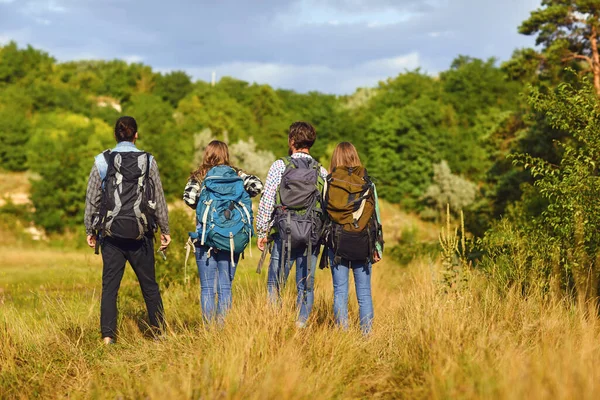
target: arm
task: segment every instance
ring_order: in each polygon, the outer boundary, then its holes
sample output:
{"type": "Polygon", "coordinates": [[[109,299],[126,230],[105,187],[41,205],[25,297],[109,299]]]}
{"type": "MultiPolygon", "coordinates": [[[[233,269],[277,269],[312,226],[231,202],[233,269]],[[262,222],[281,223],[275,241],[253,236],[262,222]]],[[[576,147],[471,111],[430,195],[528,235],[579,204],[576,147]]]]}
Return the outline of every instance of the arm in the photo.
{"type": "Polygon", "coordinates": [[[198,202],[201,190],[200,184],[194,178],[190,178],[187,183],[184,190],[183,199],[186,204],[191,208],[195,210],[198,202]]]}
{"type": "Polygon", "coordinates": [[[94,236],[93,221],[94,216],[99,210],[102,197],[102,189],[101,187],[102,183],[99,172],[95,163],[90,172],[86,194],[86,199],[84,215],[84,222],[86,230],[86,234],[89,236],[94,236]]]}
{"type": "Polygon", "coordinates": [[[155,193],[157,206],[156,209],[156,216],[157,222],[161,230],[162,235],[170,235],[169,228],[168,210],[160,176],[157,163],[153,158],[150,171],[150,177],[154,183],[155,187],[155,193]]]}
{"type": "Polygon", "coordinates": [[[258,238],[262,239],[266,238],[268,231],[270,227],[271,219],[275,204],[277,189],[280,183],[283,172],[285,168],[285,164],[281,160],[277,160],[271,167],[268,174],[262,196],[260,202],[256,219],[256,229],[258,238]]]}
{"type": "Polygon", "coordinates": [[[238,170],[238,174],[243,180],[244,184],[244,188],[251,198],[255,197],[263,191],[263,182],[257,176],[253,175],[247,174],[240,170],[238,170]]]}

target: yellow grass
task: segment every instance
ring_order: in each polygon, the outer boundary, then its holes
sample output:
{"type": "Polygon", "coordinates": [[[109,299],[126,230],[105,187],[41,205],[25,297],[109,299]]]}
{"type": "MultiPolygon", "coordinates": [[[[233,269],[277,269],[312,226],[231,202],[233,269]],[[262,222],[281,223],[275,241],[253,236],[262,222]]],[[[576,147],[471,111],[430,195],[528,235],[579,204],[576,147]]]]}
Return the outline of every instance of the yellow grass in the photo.
{"type": "MultiPolygon", "coordinates": [[[[403,270],[388,260],[374,268],[373,284],[375,308],[374,332],[364,339],[355,325],[347,333],[332,325],[330,271],[317,271],[315,310],[306,329],[298,330],[294,323],[293,290],[288,290],[283,308],[271,308],[266,301],[265,276],[256,275],[250,259],[240,266],[234,285],[234,306],[223,327],[201,324],[197,280],[189,286],[162,285],[169,330],[165,340],[158,343],[143,337],[139,327],[145,313],[135,278],[129,269],[124,279],[120,295],[120,339],[116,347],[101,346],[98,330],[101,267],[97,258],[86,253],[0,248],[0,371],[0,398],[204,398],[268,399],[395,398],[596,398],[600,391],[600,369],[596,368],[600,355],[600,327],[596,318],[585,318],[577,309],[511,293],[502,297],[474,273],[463,291],[446,294],[437,283],[437,267],[418,262],[403,270]]],[[[351,317],[356,321],[357,307],[351,292],[351,317]]]]}

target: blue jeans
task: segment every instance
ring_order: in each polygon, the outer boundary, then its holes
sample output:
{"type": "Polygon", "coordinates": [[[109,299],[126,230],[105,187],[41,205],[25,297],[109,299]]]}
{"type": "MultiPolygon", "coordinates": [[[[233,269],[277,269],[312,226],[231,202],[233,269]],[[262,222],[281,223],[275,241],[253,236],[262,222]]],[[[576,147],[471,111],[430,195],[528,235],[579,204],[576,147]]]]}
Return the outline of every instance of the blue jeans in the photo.
{"type": "Polygon", "coordinates": [[[296,276],[297,298],[296,304],[299,310],[298,322],[302,324],[306,323],[312,309],[314,301],[314,294],[313,287],[315,270],[318,268],[317,262],[319,246],[315,246],[311,259],[311,273],[308,278],[308,265],[307,249],[293,249],[290,256],[290,263],[287,262],[287,254],[285,254],[285,263],[283,270],[281,270],[282,241],[276,237],[271,255],[267,283],[267,288],[270,301],[275,304],[277,303],[288,278],[292,265],[296,263],[296,276]],[[307,277],[311,283],[306,287],[307,277]]]}
{"type": "MultiPolygon", "coordinates": [[[[204,318],[206,322],[213,320],[217,316],[222,319],[231,307],[232,299],[232,294],[231,289],[236,270],[231,263],[231,256],[229,252],[223,251],[216,252],[212,249],[208,258],[208,248],[204,246],[196,246],[195,253],[200,281],[201,297],[201,307],[204,318]],[[215,293],[218,295],[216,314],[215,312],[215,293]]],[[[236,266],[240,255],[235,255],[234,259],[236,266]]]]}
{"type": "Polygon", "coordinates": [[[333,282],[334,292],[334,302],[333,306],[336,323],[345,328],[348,328],[348,308],[349,286],[349,270],[352,269],[354,277],[356,292],[359,308],[360,323],[363,333],[367,334],[371,331],[374,314],[371,292],[371,280],[372,264],[364,262],[350,262],[343,260],[338,264],[334,264],[334,255],[331,250],[329,253],[333,282]]]}

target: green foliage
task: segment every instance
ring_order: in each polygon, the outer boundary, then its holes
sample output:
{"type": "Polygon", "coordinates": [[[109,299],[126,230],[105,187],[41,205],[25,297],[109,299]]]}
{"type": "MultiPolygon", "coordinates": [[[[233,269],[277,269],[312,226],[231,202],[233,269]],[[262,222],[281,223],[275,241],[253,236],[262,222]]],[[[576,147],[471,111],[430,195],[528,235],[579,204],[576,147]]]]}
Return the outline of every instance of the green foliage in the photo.
{"type": "Polygon", "coordinates": [[[38,176],[32,180],[31,199],[35,208],[35,222],[50,231],[61,231],[66,227],[81,224],[85,202],[87,181],[97,149],[108,148],[114,141],[110,127],[100,120],[93,120],[74,114],[42,114],[36,118],[29,148],[29,166],[38,176]]]}
{"type": "Polygon", "coordinates": [[[519,32],[526,35],[536,36],[536,44],[542,48],[542,53],[538,58],[538,67],[542,74],[542,80],[552,80],[556,83],[569,78],[563,75],[564,67],[568,67],[583,75],[590,73],[595,76],[596,93],[600,95],[600,65],[597,59],[598,53],[597,49],[598,29],[600,25],[600,8],[596,0],[543,0],[540,8],[533,11],[528,19],[523,22],[519,28],[519,32]]]}
{"type": "Polygon", "coordinates": [[[15,171],[22,171],[27,169],[27,162],[26,145],[29,139],[30,129],[30,122],[23,111],[14,106],[0,106],[0,165],[3,169],[15,171]]]}
{"type": "Polygon", "coordinates": [[[191,158],[192,154],[191,147],[176,127],[172,116],[173,112],[172,106],[153,94],[134,94],[124,111],[130,115],[134,115],[138,122],[139,141],[137,144],[140,148],[153,154],[159,166],[159,170],[163,172],[161,178],[166,195],[172,198],[180,195],[185,184],[187,175],[191,167],[191,158]]]}
{"type": "Polygon", "coordinates": [[[37,50],[30,46],[25,49],[19,49],[14,41],[0,49],[0,83],[4,83],[11,84],[27,78],[43,77],[48,75],[51,71],[54,60],[47,53],[37,50]]]}
{"type": "MultiPolygon", "coordinates": [[[[389,254],[394,260],[396,262],[403,266],[406,266],[414,260],[425,257],[431,260],[436,258],[440,251],[439,242],[426,242],[418,240],[417,234],[419,229],[412,227],[410,228],[405,228],[401,233],[400,239],[396,245],[392,246],[389,250],[389,254]]],[[[387,248],[385,253],[388,253],[387,248]]]]}
{"type": "MultiPolygon", "coordinates": [[[[174,245],[169,248],[166,253],[167,260],[163,260],[160,255],[156,254],[156,267],[158,280],[168,285],[173,282],[178,282],[182,283],[184,280],[186,266],[184,264],[186,252],[183,245],[189,239],[188,232],[195,230],[195,214],[187,213],[182,208],[177,208],[170,211],[169,216],[169,222],[172,239],[174,245]]],[[[193,247],[189,257],[187,268],[188,277],[196,275],[196,261],[193,247]]]]}
{"type": "Polygon", "coordinates": [[[451,65],[451,69],[440,74],[444,92],[444,96],[464,121],[473,124],[480,113],[484,112],[493,107],[501,107],[513,104],[521,86],[516,82],[507,80],[505,73],[495,66],[496,60],[492,58],[486,61],[460,55],[451,65]]]}
{"type": "MultiPolygon", "coordinates": [[[[440,161],[443,157],[443,151],[449,140],[449,133],[444,124],[448,114],[444,115],[440,110],[444,108],[440,102],[426,97],[422,97],[401,109],[389,108],[382,117],[375,118],[368,132],[368,166],[379,183],[378,187],[382,197],[394,202],[401,202],[410,207],[414,207],[431,182],[432,172],[432,164],[440,161]]],[[[446,111],[451,114],[451,109],[446,111]]]]}
{"type": "MultiPolygon", "coordinates": [[[[127,114],[137,118],[139,129],[139,147],[154,154],[159,165],[166,195],[172,200],[179,198],[188,175],[198,162],[195,156],[203,152],[196,140],[201,131],[230,143],[233,163],[249,171],[264,177],[272,160],[287,154],[287,131],[292,122],[305,119],[317,129],[317,140],[310,153],[327,164],[334,146],[341,141],[349,141],[355,144],[363,161],[376,181],[382,197],[415,209],[422,208],[421,198],[432,183],[434,164],[446,159],[451,170],[488,190],[479,200],[478,217],[483,227],[496,211],[496,198],[509,202],[520,196],[519,180],[506,187],[506,195],[496,197],[496,184],[515,171],[501,162],[512,147],[498,150],[515,131],[520,116],[516,96],[519,85],[505,70],[496,66],[493,60],[484,61],[460,56],[448,71],[435,78],[418,70],[404,73],[380,83],[377,88],[363,89],[351,96],[338,96],[312,92],[303,94],[225,77],[213,86],[203,81],[193,82],[184,72],[156,73],[148,66],[120,61],[82,61],[58,63],[46,54],[31,48],[21,49],[13,43],[0,48],[0,158],[3,169],[41,171],[39,153],[60,159],[41,180],[34,185],[35,202],[45,205],[36,212],[36,221],[51,230],[61,229],[77,221],[87,175],[94,155],[114,146],[111,127],[120,115],[127,114]],[[43,138],[44,124],[51,120],[49,132],[58,129],[69,132],[62,141],[52,140],[53,132],[43,138]],[[76,127],[56,126],[56,121],[66,115],[77,120],[76,127]],[[83,139],[78,132],[87,130],[89,135],[102,135],[105,140],[83,139]],[[76,151],[81,170],[75,171],[75,160],[68,159],[76,151]],[[62,192],[60,202],[50,194],[58,190],[62,192]],[[98,130],[82,125],[83,121],[102,128],[98,130]],[[58,175],[58,165],[65,163],[65,172],[58,175]],[[84,153],[80,151],[85,140],[89,142],[84,153]],[[75,187],[83,191],[75,196],[75,187]],[[80,182],[71,187],[67,182],[80,182]]],[[[546,131],[543,125],[532,141],[538,144],[546,131]]]]}
{"type": "Polygon", "coordinates": [[[175,71],[162,75],[158,75],[154,88],[154,93],[165,101],[171,104],[172,107],[177,107],[179,101],[191,92],[193,88],[191,79],[184,71],[175,71]]]}
{"type": "Polygon", "coordinates": [[[507,245],[496,245],[499,235],[493,230],[488,233],[483,243],[494,263],[499,259],[508,258],[513,253],[513,260],[501,262],[505,270],[500,276],[518,278],[517,283],[530,285],[545,282],[548,288],[552,282],[566,289],[572,279],[579,298],[585,301],[597,297],[600,254],[600,242],[596,231],[600,221],[598,166],[600,162],[600,129],[598,101],[592,86],[585,82],[581,89],[562,83],[555,92],[544,95],[534,88],[529,100],[532,107],[546,117],[547,123],[555,129],[568,132],[571,140],[558,145],[562,148],[562,157],[557,165],[540,158],[525,154],[518,154],[513,157],[515,163],[527,169],[535,179],[535,190],[529,190],[521,203],[513,212],[514,226],[500,225],[497,229],[508,237],[521,236],[510,246],[518,246],[506,252],[497,250],[507,245]]]}

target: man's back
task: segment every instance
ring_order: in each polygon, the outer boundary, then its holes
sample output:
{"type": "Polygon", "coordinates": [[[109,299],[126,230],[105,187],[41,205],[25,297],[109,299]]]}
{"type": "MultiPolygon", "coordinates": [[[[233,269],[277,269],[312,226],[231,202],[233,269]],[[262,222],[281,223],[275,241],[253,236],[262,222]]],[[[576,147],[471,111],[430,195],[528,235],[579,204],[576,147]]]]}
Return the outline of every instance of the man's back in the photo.
{"type": "MultiPolygon", "coordinates": [[[[100,210],[102,201],[102,183],[108,172],[109,166],[104,152],[97,155],[89,177],[84,218],[87,235],[93,235],[95,230],[94,223],[94,216],[98,214],[100,210]]],[[[153,156],[150,154],[148,159],[150,166],[148,178],[154,190],[155,202],[155,214],[156,222],[160,228],[162,234],[166,235],[170,235],[168,216],[168,211],[166,201],[163,190],[157,163],[153,156]]],[[[125,141],[118,143],[116,147],[110,150],[110,154],[121,153],[145,153],[136,147],[134,143],[125,141]]]]}
{"type": "Polygon", "coordinates": [[[130,264],[138,278],[149,316],[150,327],[155,334],[160,334],[164,324],[163,305],[155,275],[155,264],[153,235],[155,231],[152,223],[147,219],[155,216],[161,231],[161,250],[165,250],[170,242],[167,207],[156,162],[149,154],[141,151],[134,144],[138,138],[137,124],[132,117],[120,117],[115,126],[115,138],[119,144],[113,149],[102,153],[97,156],[91,170],[87,188],[84,220],[86,229],[88,246],[97,248],[101,247],[103,265],[101,309],[101,330],[104,343],[110,344],[115,342],[117,327],[117,296],[126,263],[130,264]],[[149,208],[153,208],[155,212],[150,212],[149,208]]]}
{"type": "MultiPolygon", "coordinates": [[[[282,177],[286,167],[286,164],[283,159],[277,159],[271,166],[268,173],[263,192],[259,205],[258,213],[256,219],[257,236],[260,238],[266,237],[272,224],[272,215],[275,207],[277,191],[281,182],[282,177]]],[[[298,152],[291,155],[292,158],[313,158],[309,154],[300,152],[298,152]]],[[[325,179],[328,174],[327,170],[321,166],[319,170],[320,175],[325,179]]]]}

